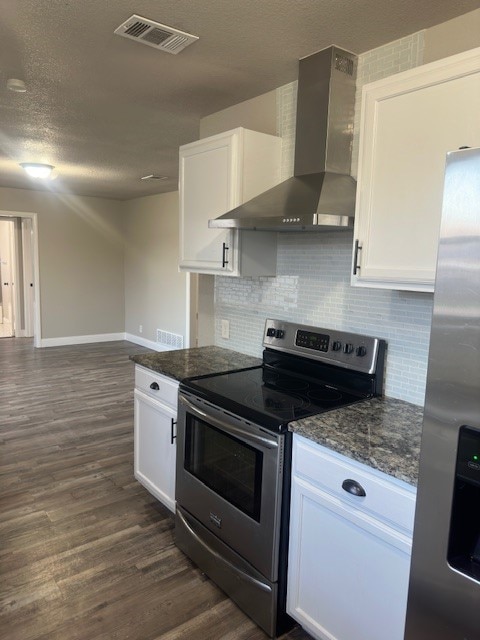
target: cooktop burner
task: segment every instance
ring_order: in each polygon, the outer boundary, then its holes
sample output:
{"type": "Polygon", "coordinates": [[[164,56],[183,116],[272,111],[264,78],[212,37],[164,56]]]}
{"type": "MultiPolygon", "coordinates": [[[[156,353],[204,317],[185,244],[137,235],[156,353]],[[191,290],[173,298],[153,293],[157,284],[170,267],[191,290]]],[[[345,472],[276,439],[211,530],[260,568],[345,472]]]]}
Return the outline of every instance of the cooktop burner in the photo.
{"type": "Polygon", "coordinates": [[[271,428],[276,428],[289,422],[347,405],[362,399],[362,395],[346,392],[322,382],[304,379],[259,367],[259,368],[234,372],[188,381],[188,390],[221,407],[246,419],[271,428]]]}
{"type": "Polygon", "coordinates": [[[383,382],[383,368],[386,343],[382,340],[368,336],[336,330],[329,330],[277,320],[267,319],[265,325],[263,345],[263,366],[187,380],[180,383],[180,390],[195,395],[233,415],[271,430],[284,431],[290,422],[335,409],[380,394],[383,382]]]}

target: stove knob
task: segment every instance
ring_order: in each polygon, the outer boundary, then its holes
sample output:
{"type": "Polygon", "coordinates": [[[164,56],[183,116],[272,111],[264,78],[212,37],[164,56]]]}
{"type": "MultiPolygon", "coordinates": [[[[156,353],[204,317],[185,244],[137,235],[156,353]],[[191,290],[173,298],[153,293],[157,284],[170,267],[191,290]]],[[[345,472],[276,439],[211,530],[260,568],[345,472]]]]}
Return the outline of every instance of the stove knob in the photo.
{"type": "Polygon", "coordinates": [[[284,336],[284,331],[280,329],[277,329],[275,332],[275,337],[279,339],[282,339],[284,336]]]}
{"type": "Polygon", "coordinates": [[[363,357],[366,355],[367,351],[366,347],[364,346],[359,346],[356,350],[356,355],[359,357],[363,357]]]}
{"type": "Polygon", "coordinates": [[[268,327],[270,328],[267,328],[267,332],[266,333],[267,337],[275,337],[276,329],[272,327],[268,327]]]}
{"type": "Polygon", "coordinates": [[[346,343],[343,348],[343,352],[346,354],[350,354],[353,352],[354,348],[354,347],[352,344],[348,343],[346,343]]]}
{"type": "Polygon", "coordinates": [[[334,341],[332,344],[332,350],[335,351],[339,351],[342,347],[342,343],[339,341],[334,341]]]}

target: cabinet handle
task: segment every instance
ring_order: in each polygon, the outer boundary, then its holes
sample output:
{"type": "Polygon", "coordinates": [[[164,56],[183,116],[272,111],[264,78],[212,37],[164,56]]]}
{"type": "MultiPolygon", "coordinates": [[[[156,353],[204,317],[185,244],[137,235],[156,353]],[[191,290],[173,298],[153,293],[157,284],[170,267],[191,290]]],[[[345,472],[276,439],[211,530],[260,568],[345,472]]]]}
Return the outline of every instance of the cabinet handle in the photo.
{"type": "Polygon", "coordinates": [[[353,264],[353,275],[357,275],[357,271],[359,271],[361,267],[358,263],[358,252],[362,250],[362,246],[360,246],[359,241],[360,240],[356,240],[355,243],[354,257],[353,264]]]}
{"type": "Polygon", "coordinates": [[[177,421],[172,418],[171,419],[171,443],[173,446],[175,438],[177,437],[176,433],[174,433],[174,428],[177,424],[177,421]]]}
{"type": "Polygon", "coordinates": [[[345,479],[342,484],[342,488],[347,492],[355,496],[360,497],[365,497],[366,493],[363,487],[356,481],[352,479],[345,479]]]}
{"type": "Polygon", "coordinates": [[[150,385],[150,389],[157,391],[160,389],[159,384],[156,382],[152,382],[150,385]]]}
{"type": "Polygon", "coordinates": [[[225,268],[228,263],[227,254],[229,248],[224,241],[224,243],[222,245],[222,268],[225,268]]]}

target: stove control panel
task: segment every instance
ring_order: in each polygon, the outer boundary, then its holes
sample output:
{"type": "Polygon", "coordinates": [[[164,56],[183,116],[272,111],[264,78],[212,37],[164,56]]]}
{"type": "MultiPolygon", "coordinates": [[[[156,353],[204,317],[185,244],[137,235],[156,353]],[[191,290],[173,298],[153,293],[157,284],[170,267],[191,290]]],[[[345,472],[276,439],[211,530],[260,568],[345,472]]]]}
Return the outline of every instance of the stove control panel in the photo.
{"type": "Polygon", "coordinates": [[[333,365],[369,373],[374,373],[379,365],[383,367],[383,361],[386,344],[383,340],[359,334],[334,330],[330,330],[276,320],[266,320],[263,345],[268,348],[274,349],[313,359],[320,360],[333,365]]]}
{"type": "Polygon", "coordinates": [[[329,348],[329,336],[325,334],[302,330],[303,329],[297,329],[295,340],[295,345],[318,351],[328,352],[329,348]]]}

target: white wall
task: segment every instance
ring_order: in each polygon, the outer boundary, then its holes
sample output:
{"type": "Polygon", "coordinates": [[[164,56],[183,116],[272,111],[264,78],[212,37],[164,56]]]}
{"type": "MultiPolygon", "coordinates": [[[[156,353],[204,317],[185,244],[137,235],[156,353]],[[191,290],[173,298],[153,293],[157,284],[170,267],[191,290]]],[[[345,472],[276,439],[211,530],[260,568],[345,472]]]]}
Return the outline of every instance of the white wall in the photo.
{"type": "Polygon", "coordinates": [[[124,206],[122,202],[98,198],[74,196],[60,196],[50,193],[18,189],[0,188],[0,210],[37,213],[38,217],[42,339],[46,339],[108,335],[124,331],[124,285],[122,215],[124,206]]]}
{"type": "Polygon", "coordinates": [[[427,63],[480,46],[480,9],[473,11],[441,24],[431,28],[425,31],[425,51],[424,62],[427,63]]]}
{"type": "Polygon", "coordinates": [[[86,339],[90,336],[108,338],[123,337],[124,331],[155,342],[157,328],[186,336],[186,275],[178,272],[178,192],[136,199],[126,202],[97,198],[66,196],[27,190],[0,188],[0,211],[37,213],[38,219],[42,339],[49,344],[86,339]],[[139,325],[143,325],[143,333],[139,333],[139,325]]]}
{"type": "Polygon", "coordinates": [[[232,128],[241,127],[273,135],[276,135],[276,124],[275,120],[277,91],[271,91],[257,97],[232,106],[223,110],[202,118],[200,122],[200,139],[205,138],[228,130],[232,128]]]}
{"type": "Polygon", "coordinates": [[[162,194],[127,201],[124,217],[125,249],[125,331],[129,334],[150,342],[155,342],[157,329],[185,336],[187,311],[186,297],[187,287],[187,275],[178,271],[179,255],[179,215],[178,192],[162,194]],[[142,333],[138,330],[142,324],[142,333]]]}

